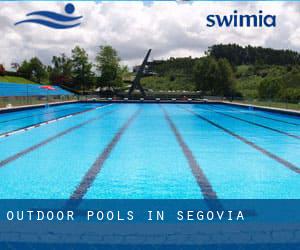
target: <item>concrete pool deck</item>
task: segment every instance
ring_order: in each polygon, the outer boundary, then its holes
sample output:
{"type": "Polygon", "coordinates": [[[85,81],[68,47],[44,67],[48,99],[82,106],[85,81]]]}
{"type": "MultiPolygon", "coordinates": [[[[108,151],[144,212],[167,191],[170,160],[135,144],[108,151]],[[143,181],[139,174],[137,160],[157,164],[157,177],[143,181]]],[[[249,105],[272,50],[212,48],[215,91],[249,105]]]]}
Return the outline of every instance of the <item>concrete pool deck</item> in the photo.
{"type": "Polygon", "coordinates": [[[299,116],[300,116],[300,111],[291,109],[287,109],[271,107],[267,106],[261,106],[257,105],[247,104],[236,102],[222,101],[221,103],[223,104],[234,105],[236,106],[249,108],[250,107],[260,110],[267,111],[271,111],[279,113],[288,114],[299,116]]]}
{"type": "MultiPolygon", "coordinates": [[[[29,109],[39,108],[43,107],[48,103],[43,103],[41,104],[35,104],[29,105],[15,106],[3,108],[0,108],[0,114],[14,111],[19,111],[29,109]]],[[[78,103],[78,101],[75,101],[74,100],[70,101],[54,102],[47,104],[50,106],[55,106],[59,105],[68,104],[78,103]]]]}

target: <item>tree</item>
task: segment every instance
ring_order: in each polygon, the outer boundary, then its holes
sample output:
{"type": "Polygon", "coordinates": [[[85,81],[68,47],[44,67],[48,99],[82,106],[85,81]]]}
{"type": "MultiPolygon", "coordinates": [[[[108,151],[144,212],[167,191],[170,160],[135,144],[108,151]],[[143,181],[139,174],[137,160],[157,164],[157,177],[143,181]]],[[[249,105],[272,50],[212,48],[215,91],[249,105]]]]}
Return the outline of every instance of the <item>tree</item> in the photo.
{"type": "Polygon", "coordinates": [[[18,70],[18,73],[27,78],[33,81],[39,82],[40,84],[42,79],[47,77],[47,73],[46,68],[42,63],[36,56],[29,61],[24,60],[18,70]]]}
{"type": "Polygon", "coordinates": [[[214,88],[215,84],[216,80],[217,82],[218,66],[217,62],[214,58],[210,57],[203,57],[205,58],[198,59],[195,64],[193,71],[194,79],[196,84],[196,88],[204,92],[208,92],[208,91],[212,92],[214,88]]]}
{"type": "Polygon", "coordinates": [[[117,51],[110,46],[100,46],[100,49],[96,57],[96,68],[97,70],[100,74],[99,82],[98,84],[103,86],[103,85],[111,87],[116,86],[118,86],[122,81],[122,74],[128,69],[126,68],[121,68],[119,64],[120,63],[120,59],[118,56],[117,51]]]}
{"type": "Polygon", "coordinates": [[[266,79],[262,81],[259,85],[258,90],[259,97],[263,99],[272,99],[278,97],[283,85],[282,79],[278,78],[274,78],[276,79],[266,79]]]}
{"type": "Polygon", "coordinates": [[[92,65],[89,61],[88,55],[84,49],[79,47],[80,46],[76,46],[72,51],[72,73],[75,86],[83,91],[84,91],[88,88],[90,88],[93,84],[93,78],[92,65]]]}
{"type": "Polygon", "coordinates": [[[200,59],[195,63],[194,70],[194,79],[196,83],[196,88],[204,92],[209,92],[209,94],[223,96],[228,96],[232,94],[234,81],[234,74],[231,66],[227,59],[223,59],[217,60],[212,57],[205,57],[200,59]]]}
{"type": "Polygon", "coordinates": [[[282,91],[280,91],[279,96],[282,101],[287,101],[295,103],[299,103],[300,97],[300,89],[292,88],[286,88],[282,91]]]}
{"type": "Polygon", "coordinates": [[[0,66],[0,76],[4,76],[5,74],[5,69],[3,65],[1,63],[0,66]]]}
{"type": "Polygon", "coordinates": [[[17,72],[24,77],[28,79],[32,78],[31,77],[31,68],[30,63],[25,60],[21,63],[21,64],[17,72]]]}
{"type": "Polygon", "coordinates": [[[47,74],[46,68],[42,63],[37,57],[35,57],[31,59],[29,63],[30,64],[31,74],[31,79],[38,82],[39,83],[41,83],[41,80],[44,78],[46,78],[47,74]]]}
{"type": "Polygon", "coordinates": [[[277,50],[269,48],[253,47],[249,45],[245,47],[235,44],[229,44],[225,45],[221,44],[211,46],[206,54],[215,57],[216,59],[225,58],[233,65],[252,64],[258,64],[263,65],[261,64],[276,65],[296,65],[300,63],[300,54],[296,52],[289,50],[277,50]]]}
{"type": "Polygon", "coordinates": [[[49,72],[50,76],[49,78],[51,83],[59,85],[60,84],[66,85],[70,85],[72,82],[72,60],[65,55],[66,54],[62,54],[59,56],[53,56],[52,60],[52,64],[53,66],[49,68],[49,72]]]}
{"type": "Polygon", "coordinates": [[[233,70],[230,64],[227,59],[221,59],[217,61],[218,66],[217,79],[215,83],[214,90],[213,92],[217,95],[231,96],[233,92],[234,86],[234,75],[233,70]]]}

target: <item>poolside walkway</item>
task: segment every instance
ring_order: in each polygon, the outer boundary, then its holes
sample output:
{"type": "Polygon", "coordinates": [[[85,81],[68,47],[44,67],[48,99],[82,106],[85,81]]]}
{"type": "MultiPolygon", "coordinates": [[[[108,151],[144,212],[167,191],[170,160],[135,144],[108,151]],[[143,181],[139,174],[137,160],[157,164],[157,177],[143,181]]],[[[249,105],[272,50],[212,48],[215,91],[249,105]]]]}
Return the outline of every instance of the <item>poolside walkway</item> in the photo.
{"type": "MultiPolygon", "coordinates": [[[[13,106],[9,108],[5,107],[6,108],[0,108],[0,114],[1,112],[10,111],[15,111],[27,109],[34,108],[42,107],[46,105],[48,103],[43,103],[41,104],[26,105],[20,106],[13,106]]],[[[53,102],[48,104],[49,106],[65,104],[73,103],[77,103],[79,101],[75,100],[71,100],[73,101],[69,101],[53,102]]]]}
{"type": "Polygon", "coordinates": [[[292,109],[287,109],[272,107],[268,106],[264,106],[248,104],[240,103],[238,102],[222,101],[222,103],[227,104],[239,106],[246,107],[251,107],[262,110],[267,111],[272,111],[279,112],[287,114],[298,115],[300,116],[300,111],[292,109]]]}

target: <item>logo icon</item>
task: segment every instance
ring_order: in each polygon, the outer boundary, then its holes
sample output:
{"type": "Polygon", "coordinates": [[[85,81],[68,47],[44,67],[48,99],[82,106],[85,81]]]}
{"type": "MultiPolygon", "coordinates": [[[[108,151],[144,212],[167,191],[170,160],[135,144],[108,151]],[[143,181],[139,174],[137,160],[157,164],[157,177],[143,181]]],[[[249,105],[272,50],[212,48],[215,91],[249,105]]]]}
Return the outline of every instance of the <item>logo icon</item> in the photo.
{"type": "Polygon", "coordinates": [[[81,23],[77,21],[83,17],[81,16],[72,16],[75,10],[75,6],[73,4],[69,3],[64,7],[65,14],[62,14],[50,11],[37,11],[29,13],[25,16],[31,17],[35,17],[29,19],[23,20],[16,23],[14,25],[18,25],[26,23],[33,23],[37,24],[51,28],[58,29],[67,29],[76,27],[80,25],[81,23]]]}

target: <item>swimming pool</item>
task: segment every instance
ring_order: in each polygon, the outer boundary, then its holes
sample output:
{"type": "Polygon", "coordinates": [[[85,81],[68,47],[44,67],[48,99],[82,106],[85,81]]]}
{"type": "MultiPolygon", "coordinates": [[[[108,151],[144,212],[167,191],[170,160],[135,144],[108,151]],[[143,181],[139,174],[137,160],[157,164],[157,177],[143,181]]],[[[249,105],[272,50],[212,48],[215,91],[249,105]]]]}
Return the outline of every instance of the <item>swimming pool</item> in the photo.
{"type": "Polygon", "coordinates": [[[0,191],[0,198],[32,198],[85,199],[128,198],[207,199],[300,198],[299,190],[300,186],[300,118],[295,116],[242,108],[223,104],[138,104],[128,103],[116,104],[79,103],[44,108],[40,108],[0,114],[0,176],[1,180],[0,191]]]}

